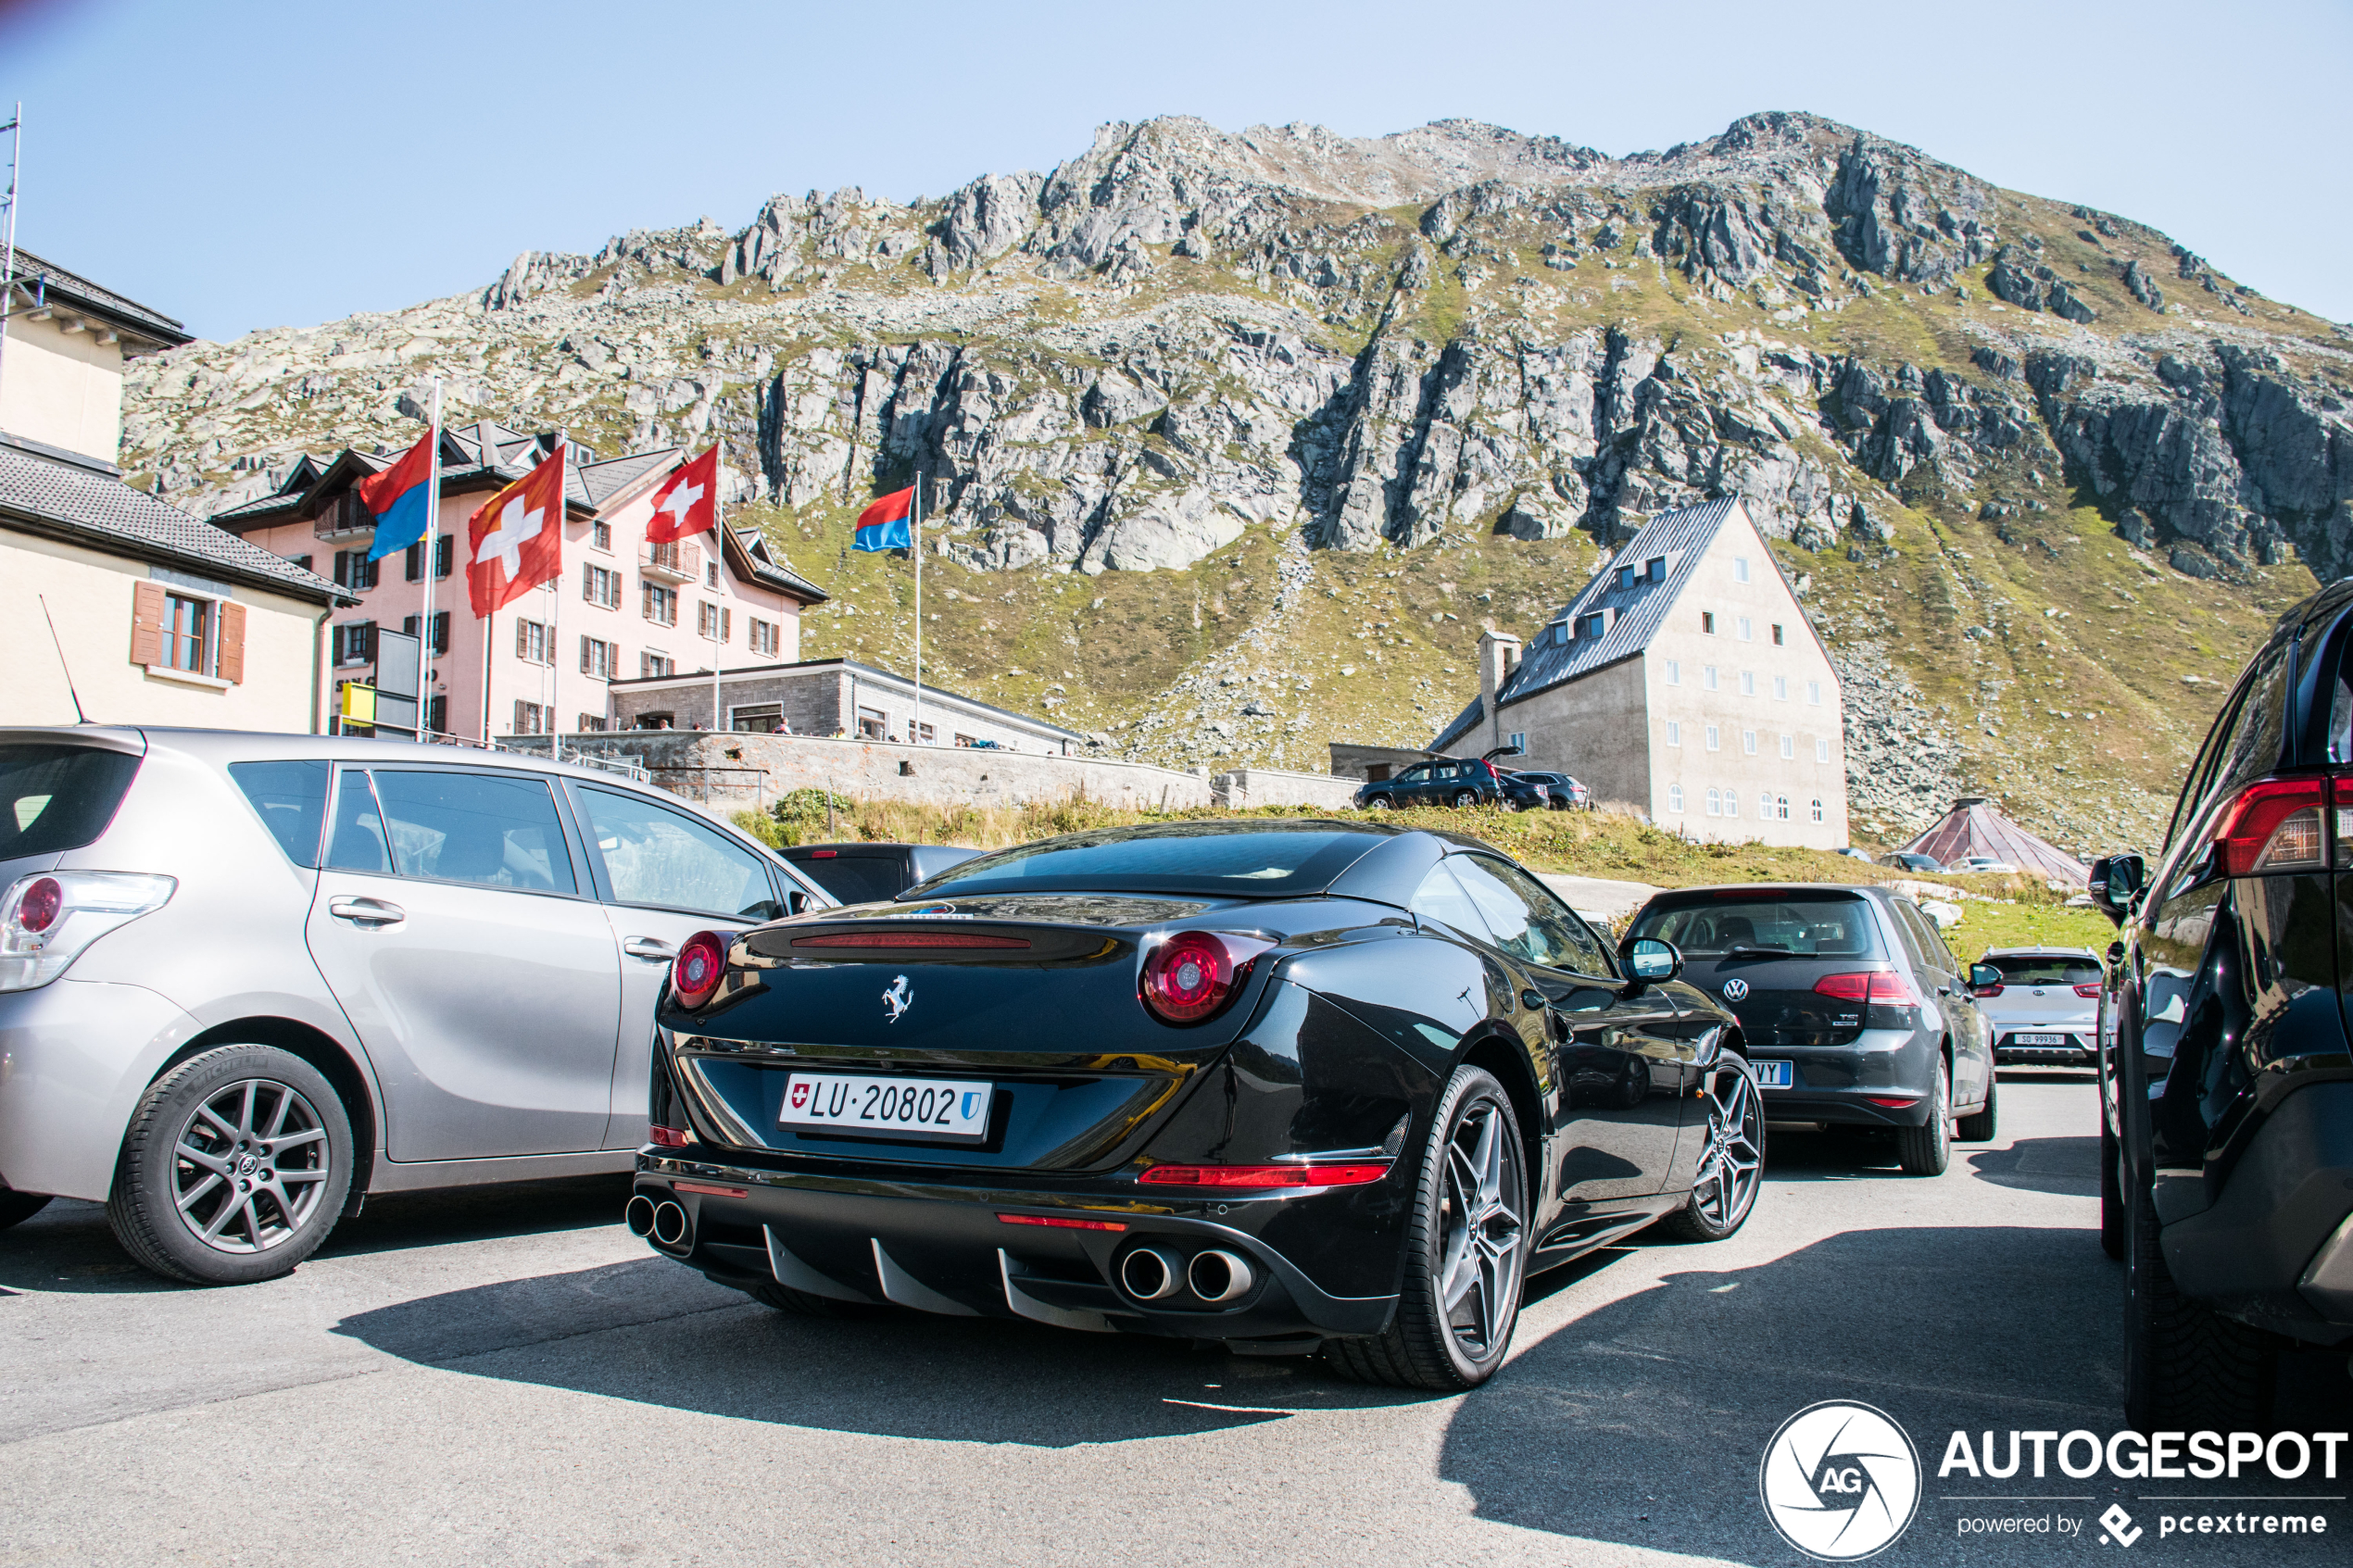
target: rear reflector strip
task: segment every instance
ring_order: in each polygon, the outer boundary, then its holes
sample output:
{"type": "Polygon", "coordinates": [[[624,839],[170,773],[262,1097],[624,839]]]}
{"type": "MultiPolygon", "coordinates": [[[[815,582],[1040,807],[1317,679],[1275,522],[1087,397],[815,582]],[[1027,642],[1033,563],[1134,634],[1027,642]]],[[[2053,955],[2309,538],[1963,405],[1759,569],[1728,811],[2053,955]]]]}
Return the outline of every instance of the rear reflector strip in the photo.
{"type": "Polygon", "coordinates": [[[678,1192],[737,1198],[748,1198],[748,1188],[686,1181],[673,1182],[673,1189],[678,1192]]]}
{"type": "Polygon", "coordinates": [[[1160,1165],[1145,1170],[1138,1179],[1144,1185],[1220,1188],[1316,1187],[1366,1184],[1381,1180],[1390,1171],[1390,1164],[1363,1162],[1311,1164],[1206,1166],[1160,1165]]]}
{"type": "Polygon", "coordinates": [[[1127,1227],[1124,1222],[1081,1219],[1068,1217],[1026,1215],[1000,1212],[996,1217],[1002,1223],[1043,1227],[1111,1232],[1124,1232],[1127,1227]]]}
{"type": "Polygon", "coordinates": [[[1908,1107],[1918,1103],[1919,1097],[1914,1096],[1886,1098],[1877,1097],[1866,1097],[1869,1103],[1884,1108],[1898,1109],[1908,1107]]]}
{"type": "Polygon", "coordinates": [[[1028,949],[1032,943],[1026,938],[954,932],[886,931],[825,934],[794,938],[792,948],[963,949],[1028,949]]]}

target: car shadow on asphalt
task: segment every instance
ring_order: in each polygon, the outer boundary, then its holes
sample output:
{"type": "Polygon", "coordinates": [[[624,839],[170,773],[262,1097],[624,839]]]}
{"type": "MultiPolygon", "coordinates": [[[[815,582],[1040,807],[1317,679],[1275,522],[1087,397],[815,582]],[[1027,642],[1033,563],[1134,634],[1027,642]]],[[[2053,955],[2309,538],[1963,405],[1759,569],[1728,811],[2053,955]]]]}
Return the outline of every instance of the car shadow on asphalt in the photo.
{"type": "Polygon", "coordinates": [[[2006,1148],[1985,1149],[1967,1156],[1968,1164],[1976,1176],[1999,1185],[2067,1196],[2097,1197],[2100,1188],[2098,1135],[2022,1138],[2006,1148]]]}
{"type": "Polygon", "coordinates": [[[951,1318],[889,1307],[866,1319],[800,1319],[773,1311],[662,1258],[486,1285],[409,1300],[346,1317],[334,1331],[410,1361],[463,1373],[729,1417],[869,1435],[1053,1447],[1196,1435],[1285,1420],[1296,1412],[1415,1404],[1436,1396],[1345,1383],[1313,1359],[1241,1357],[1146,1336],[1084,1334],[1016,1321],[951,1318]]]}

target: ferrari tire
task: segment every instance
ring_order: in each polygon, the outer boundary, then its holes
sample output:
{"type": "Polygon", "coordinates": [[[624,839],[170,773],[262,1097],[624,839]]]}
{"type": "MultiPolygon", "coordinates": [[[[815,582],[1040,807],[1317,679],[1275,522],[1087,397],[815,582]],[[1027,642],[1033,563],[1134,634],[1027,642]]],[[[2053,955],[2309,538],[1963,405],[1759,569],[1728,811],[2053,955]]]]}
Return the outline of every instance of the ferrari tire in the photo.
{"type": "Polygon", "coordinates": [[[1403,1288],[1390,1325],[1378,1336],[1327,1340],[1324,1352],[1330,1364],[1357,1381],[1444,1392],[1460,1392],[1485,1383],[1504,1361],[1516,1323],[1529,1242],[1529,1186],[1518,1119],[1509,1096],[1493,1075],[1468,1064],[1457,1069],[1439,1099],[1423,1155],[1406,1227],[1403,1288]]]}
{"type": "Polygon", "coordinates": [[[1998,1074],[1989,1077],[1986,1100],[1979,1111],[1959,1118],[1956,1125],[1955,1136],[1958,1142],[1990,1142],[1995,1139],[1998,1126],[1997,1105],[1998,1074]]]}
{"type": "Polygon", "coordinates": [[[1944,1173],[1950,1163],[1952,1131],[1950,1112],[1950,1066],[1940,1056],[1932,1083],[1928,1118],[1921,1126],[1897,1128],[1896,1135],[1900,1168],[1908,1175],[1935,1176],[1944,1173]]]}

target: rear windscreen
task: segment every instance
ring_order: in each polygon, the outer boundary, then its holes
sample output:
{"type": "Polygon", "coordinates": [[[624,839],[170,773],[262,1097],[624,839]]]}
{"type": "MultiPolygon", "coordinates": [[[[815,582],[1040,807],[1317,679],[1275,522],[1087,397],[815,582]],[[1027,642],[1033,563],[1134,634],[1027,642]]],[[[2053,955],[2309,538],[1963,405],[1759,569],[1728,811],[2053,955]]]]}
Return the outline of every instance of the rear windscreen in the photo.
{"type": "Polygon", "coordinates": [[[896,856],[843,857],[817,859],[791,859],[796,868],[843,905],[894,900],[905,886],[900,862],[896,856]]]}
{"type": "Polygon", "coordinates": [[[1845,959],[1877,960],[1883,956],[1875,923],[1866,901],[1852,897],[1795,898],[1757,897],[1718,899],[1649,909],[1639,919],[1630,935],[1669,941],[1688,957],[1709,959],[1747,952],[1845,959]]]}
{"type": "Polygon", "coordinates": [[[41,744],[0,745],[0,861],[79,848],[96,841],[111,821],[140,765],[140,757],[83,746],[41,744]]]}
{"type": "Polygon", "coordinates": [[[2006,983],[2025,985],[2070,985],[2102,982],[2103,969],[2088,956],[2056,956],[1996,955],[1983,960],[2001,971],[2006,983]]]}
{"type": "Polygon", "coordinates": [[[1365,833],[1327,828],[1203,822],[1076,834],[986,854],[927,883],[926,892],[945,897],[969,893],[1046,889],[1194,893],[1249,897],[1282,897],[1322,889],[1379,840],[1365,833]]]}

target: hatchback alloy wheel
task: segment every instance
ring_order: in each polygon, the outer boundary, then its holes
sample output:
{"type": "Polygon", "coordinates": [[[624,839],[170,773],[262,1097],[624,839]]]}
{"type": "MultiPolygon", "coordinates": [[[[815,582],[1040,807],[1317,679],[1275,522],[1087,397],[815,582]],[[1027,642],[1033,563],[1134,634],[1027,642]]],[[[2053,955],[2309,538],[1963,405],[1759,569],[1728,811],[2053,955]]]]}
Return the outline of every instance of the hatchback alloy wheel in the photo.
{"type": "Polygon", "coordinates": [[[264,1252],[289,1240],[315,1210],[328,1175],[326,1133],[317,1110],[291,1085],[261,1079],[247,1079],[222,1086],[190,1113],[175,1142],[173,1177],[177,1212],[193,1235],[207,1246],[233,1255],[264,1252]]]}

